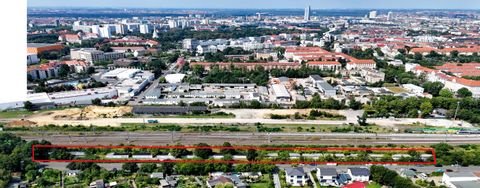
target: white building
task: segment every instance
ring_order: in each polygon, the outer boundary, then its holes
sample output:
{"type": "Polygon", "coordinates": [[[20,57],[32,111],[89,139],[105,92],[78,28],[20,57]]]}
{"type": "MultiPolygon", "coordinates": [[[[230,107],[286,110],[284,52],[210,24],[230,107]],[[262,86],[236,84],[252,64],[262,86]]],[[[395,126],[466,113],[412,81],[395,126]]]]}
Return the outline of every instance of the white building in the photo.
{"type": "Polygon", "coordinates": [[[377,16],[377,11],[370,11],[369,14],[368,18],[369,17],[371,19],[375,19],[377,16]]]}
{"type": "Polygon", "coordinates": [[[424,88],[421,87],[413,84],[403,84],[402,87],[408,91],[417,95],[423,95],[424,91],[424,88]]]}
{"type": "Polygon", "coordinates": [[[335,168],[317,168],[317,178],[319,181],[320,185],[325,186],[335,186],[338,184],[337,181],[338,174],[335,168]]]}
{"type": "Polygon", "coordinates": [[[143,89],[152,81],[154,80],[154,73],[147,71],[143,71],[139,69],[118,68],[101,75],[101,79],[114,79],[120,81],[114,86],[118,91],[118,96],[126,98],[132,97],[136,95],[143,89]]]}
{"type": "Polygon", "coordinates": [[[169,83],[181,83],[186,75],[184,74],[169,74],[165,76],[165,80],[169,83]]]}
{"type": "Polygon", "coordinates": [[[310,18],[311,8],[312,7],[308,6],[305,8],[304,15],[304,21],[310,21],[310,18]]]}
{"type": "Polygon", "coordinates": [[[357,181],[364,182],[369,181],[370,173],[369,169],[367,168],[360,168],[354,167],[356,168],[350,168],[347,170],[347,174],[350,176],[352,181],[357,181]]]}
{"type": "Polygon", "coordinates": [[[106,53],[102,51],[98,50],[94,48],[83,48],[79,49],[71,49],[70,53],[71,57],[71,59],[84,60],[87,62],[92,63],[100,61],[109,61],[124,58],[124,53],[116,52],[110,52],[106,53]]]}
{"type": "Polygon", "coordinates": [[[304,171],[303,167],[296,167],[294,168],[286,168],[285,170],[286,176],[285,174],[287,184],[293,186],[303,186],[307,185],[309,178],[307,174],[304,171]]]}
{"type": "Polygon", "coordinates": [[[152,159],[154,158],[152,154],[133,154],[132,157],[134,159],[152,159]]]}
{"type": "Polygon", "coordinates": [[[145,34],[149,34],[153,32],[153,27],[149,24],[141,24],[139,27],[140,33],[145,34]]]}
{"type": "Polygon", "coordinates": [[[281,84],[273,84],[272,86],[273,94],[275,95],[275,99],[279,102],[285,101],[289,101],[291,100],[291,96],[287,89],[286,89],[285,85],[281,84]]]}
{"type": "Polygon", "coordinates": [[[442,179],[442,183],[444,183],[447,187],[452,188],[464,188],[471,187],[473,188],[480,187],[480,177],[479,177],[475,174],[471,172],[445,172],[443,175],[442,179]]]}
{"type": "Polygon", "coordinates": [[[110,87],[105,87],[101,88],[87,89],[83,90],[69,91],[62,92],[48,93],[48,97],[56,104],[64,105],[87,104],[91,104],[92,100],[97,98],[102,99],[110,99],[115,97],[119,95],[118,94],[117,89],[110,87]]]}
{"type": "Polygon", "coordinates": [[[110,159],[122,159],[129,158],[129,155],[128,154],[112,153],[108,153],[105,157],[105,158],[110,159]]]}

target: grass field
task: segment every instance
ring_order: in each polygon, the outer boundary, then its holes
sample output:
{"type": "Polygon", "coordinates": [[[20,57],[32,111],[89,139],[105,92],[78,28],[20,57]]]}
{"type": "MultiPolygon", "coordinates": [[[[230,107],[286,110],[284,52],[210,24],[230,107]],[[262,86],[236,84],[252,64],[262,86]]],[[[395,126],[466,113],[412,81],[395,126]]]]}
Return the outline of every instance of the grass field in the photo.
{"type": "Polygon", "coordinates": [[[25,117],[33,114],[33,112],[29,111],[4,111],[0,112],[0,118],[23,118],[25,117]]]}
{"type": "Polygon", "coordinates": [[[271,174],[264,174],[261,178],[261,180],[255,183],[251,183],[250,186],[250,188],[261,188],[272,187],[273,183],[273,180],[271,174]]]}
{"type": "Polygon", "coordinates": [[[380,184],[376,183],[371,183],[366,186],[368,188],[381,188],[382,186],[380,184]]]}
{"type": "Polygon", "coordinates": [[[385,87],[394,93],[399,93],[406,92],[406,90],[400,87],[385,87]]]}

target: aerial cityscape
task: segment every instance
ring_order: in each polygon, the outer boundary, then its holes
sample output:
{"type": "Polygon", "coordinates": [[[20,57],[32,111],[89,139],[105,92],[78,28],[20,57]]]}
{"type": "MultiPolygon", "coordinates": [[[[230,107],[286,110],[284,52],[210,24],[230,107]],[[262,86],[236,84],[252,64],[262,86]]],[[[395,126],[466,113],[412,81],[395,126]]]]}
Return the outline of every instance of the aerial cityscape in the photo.
{"type": "Polygon", "coordinates": [[[40,187],[141,188],[145,187],[272,188],[294,187],[397,188],[480,188],[480,11],[477,2],[463,0],[458,4],[445,1],[423,1],[415,5],[386,1],[367,1],[363,4],[349,0],[326,1],[324,5],[315,1],[266,1],[259,2],[248,0],[243,3],[215,0],[174,2],[139,0],[136,4],[126,0],[97,2],[89,0],[78,1],[38,0],[30,0],[27,11],[27,71],[27,100],[0,104],[0,187],[40,187]]]}

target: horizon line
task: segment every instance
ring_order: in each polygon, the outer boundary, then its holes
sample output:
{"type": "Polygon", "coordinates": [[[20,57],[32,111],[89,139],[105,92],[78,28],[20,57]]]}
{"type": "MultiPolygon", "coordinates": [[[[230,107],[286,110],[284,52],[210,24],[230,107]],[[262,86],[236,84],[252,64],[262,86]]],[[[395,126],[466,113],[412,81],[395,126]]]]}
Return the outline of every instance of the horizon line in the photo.
{"type": "MultiPolygon", "coordinates": [[[[206,7],[202,8],[200,7],[196,8],[168,7],[108,7],[80,6],[76,7],[60,6],[27,6],[27,9],[34,8],[46,8],[69,9],[79,9],[77,8],[86,9],[152,9],[150,10],[159,9],[177,9],[200,10],[302,10],[305,8],[237,8],[231,7],[215,8],[211,8],[206,7]]],[[[480,11],[480,8],[451,8],[453,9],[447,8],[311,8],[311,10],[463,10],[476,11],[480,11]]]]}

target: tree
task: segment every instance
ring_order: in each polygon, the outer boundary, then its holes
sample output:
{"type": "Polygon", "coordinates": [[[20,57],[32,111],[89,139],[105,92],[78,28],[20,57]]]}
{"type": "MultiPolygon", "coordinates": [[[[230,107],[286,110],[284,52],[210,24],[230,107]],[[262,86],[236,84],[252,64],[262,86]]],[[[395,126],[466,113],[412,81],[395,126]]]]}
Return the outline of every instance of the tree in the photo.
{"type": "Polygon", "coordinates": [[[70,72],[70,67],[68,65],[64,64],[63,64],[61,65],[60,66],[60,67],[58,71],[58,76],[60,77],[64,77],[68,76],[68,75],[70,72]]]}
{"type": "Polygon", "coordinates": [[[452,98],[453,96],[453,94],[450,90],[446,89],[442,89],[441,91],[440,89],[439,96],[447,98],[452,98]]]}
{"type": "Polygon", "coordinates": [[[94,105],[100,106],[102,104],[102,100],[98,98],[94,98],[96,99],[93,99],[91,103],[94,105]]]}
{"type": "MultiPolygon", "coordinates": [[[[194,155],[203,159],[207,159],[211,156],[213,152],[212,149],[208,148],[198,148],[194,150],[194,155]]],[[[209,145],[205,143],[201,143],[197,144],[197,147],[209,147],[209,145]]]]}
{"type": "Polygon", "coordinates": [[[430,114],[433,110],[433,105],[428,101],[423,102],[420,106],[421,116],[424,117],[425,117],[430,114]]]}
{"type": "Polygon", "coordinates": [[[247,156],[246,154],[247,160],[251,161],[256,159],[255,158],[258,156],[258,155],[256,151],[257,150],[251,149],[250,148],[247,152],[247,156]]]}
{"type": "Polygon", "coordinates": [[[205,71],[203,66],[201,65],[194,65],[192,68],[192,73],[197,76],[201,76],[203,73],[205,71]]]}
{"type": "Polygon", "coordinates": [[[444,84],[440,82],[426,82],[423,85],[424,90],[425,88],[425,92],[431,93],[433,97],[439,96],[439,93],[444,86],[444,84]]]}
{"type": "Polygon", "coordinates": [[[457,96],[463,98],[467,97],[471,97],[472,96],[472,92],[466,88],[464,87],[460,89],[457,91],[457,96]]]}
{"type": "Polygon", "coordinates": [[[153,163],[145,163],[141,165],[139,170],[142,172],[147,173],[151,173],[153,172],[157,169],[157,165],[153,163]]]}
{"type": "Polygon", "coordinates": [[[95,73],[95,68],[93,67],[88,67],[86,71],[87,74],[90,75],[94,73],[95,73]]]}
{"type": "MultiPolygon", "coordinates": [[[[183,156],[188,154],[189,153],[186,149],[182,148],[174,148],[176,149],[171,149],[171,152],[170,152],[172,156],[176,157],[174,158],[179,158],[183,156]]],[[[177,144],[176,146],[182,146],[181,144],[177,144]]]]}
{"type": "Polygon", "coordinates": [[[368,125],[367,120],[367,116],[365,112],[362,116],[357,116],[357,121],[360,126],[366,126],[368,125]]]}
{"type": "Polygon", "coordinates": [[[453,50],[450,54],[450,56],[454,58],[458,57],[459,53],[457,50],[453,50]]]}
{"type": "Polygon", "coordinates": [[[362,105],[362,103],[358,101],[357,101],[353,98],[352,98],[349,103],[349,108],[354,109],[352,110],[356,110],[361,109],[362,105]]]}
{"type": "MultiPolygon", "coordinates": [[[[233,155],[237,152],[233,149],[221,149],[220,153],[224,155],[230,154],[228,155],[233,155]]],[[[228,142],[224,142],[222,146],[225,147],[231,147],[232,145],[228,142]]]]}
{"type": "Polygon", "coordinates": [[[138,165],[135,163],[125,163],[122,165],[122,169],[127,172],[132,173],[134,173],[138,171],[139,169],[138,165]]]}
{"type": "Polygon", "coordinates": [[[29,111],[33,111],[35,107],[33,103],[29,101],[25,101],[27,102],[24,102],[24,108],[29,111]]]}

